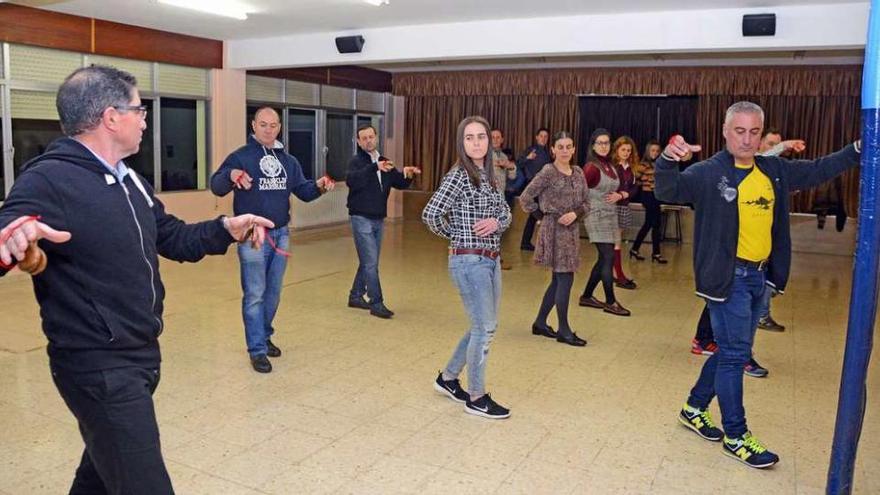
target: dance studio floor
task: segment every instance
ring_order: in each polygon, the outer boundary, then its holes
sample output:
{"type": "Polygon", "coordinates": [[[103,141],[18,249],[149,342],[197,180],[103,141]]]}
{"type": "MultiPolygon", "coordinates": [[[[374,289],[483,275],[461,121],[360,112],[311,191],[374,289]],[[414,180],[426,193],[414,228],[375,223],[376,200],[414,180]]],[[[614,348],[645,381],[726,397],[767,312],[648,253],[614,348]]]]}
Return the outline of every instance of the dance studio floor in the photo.
{"type": "MultiPolygon", "coordinates": [[[[530,326],[549,275],[531,264],[529,254],[510,250],[514,270],[504,273],[500,325],[490,353],[487,382],[493,397],[513,410],[509,421],[491,421],[464,414],[461,406],[433,392],[432,382],[467,325],[460,299],[447,277],[445,244],[416,221],[388,224],[380,267],[387,305],[398,314],[390,322],[345,306],[356,263],[354,246],[345,228],[295,235],[273,341],[285,351],[268,376],[252,372],[245,350],[241,320],[238,266],[234,250],[192,266],[163,261],[162,274],[167,288],[162,379],[155,397],[166,461],[178,494],[418,493],[423,494],[492,493],[823,494],[835,416],[851,277],[851,257],[795,253],[792,282],[786,295],[773,301],[773,316],[789,328],[785,333],[757,332],[756,358],[771,371],[768,379],[745,378],[747,415],[752,432],[782,457],[775,469],[755,471],[721,454],[721,445],[704,441],[677,423],[676,416],[705,358],[688,352],[702,302],[694,297],[689,246],[663,245],[669,266],[627,261],[629,274],[640,284],[636,291],[617,290],[620,301],[635,314],[627,319],[572,305],[571,314],[574,329],[590,342],[586,348],[573,348],[530,333],[530,326]]],[[[0,279],[0,493],[7,495],[65,494],[83,449],[76,424],[52,385],[30,280],[19,274],[0,279]]],[[[880,385],[876,355],[869,380],[869,401],[856,469],[854,494],[880,493],[880,385]]],[[[586,243],[574,290],[579,292],[596,254],[586,243]]]]}

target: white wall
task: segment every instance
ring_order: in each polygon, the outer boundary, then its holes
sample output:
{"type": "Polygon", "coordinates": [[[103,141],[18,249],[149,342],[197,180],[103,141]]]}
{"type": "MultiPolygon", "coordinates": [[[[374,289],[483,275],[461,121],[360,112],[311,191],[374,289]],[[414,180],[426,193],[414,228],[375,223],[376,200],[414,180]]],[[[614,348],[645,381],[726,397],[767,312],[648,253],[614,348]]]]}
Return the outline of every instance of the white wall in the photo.
{"type": "Polygon", "coordinates": [[[868,2],[844,4],[733,9],[693,10],[596,15],[585,15],[389,27],[345,32],[330,32],[228,41],[228,67],[246,69],[345,64],[358,64],[511,57],[651,53],[691,53],[781,50],[856,49],[864,47],[867,28],[868,2]],[[772,37],[742,37],[741,23],[743,14],[773,12],[777,17],[776,35],[772,37]],[[338,54],[334,42],[335,36],[361,33],[367,40],[360,54],[338,54]]]}

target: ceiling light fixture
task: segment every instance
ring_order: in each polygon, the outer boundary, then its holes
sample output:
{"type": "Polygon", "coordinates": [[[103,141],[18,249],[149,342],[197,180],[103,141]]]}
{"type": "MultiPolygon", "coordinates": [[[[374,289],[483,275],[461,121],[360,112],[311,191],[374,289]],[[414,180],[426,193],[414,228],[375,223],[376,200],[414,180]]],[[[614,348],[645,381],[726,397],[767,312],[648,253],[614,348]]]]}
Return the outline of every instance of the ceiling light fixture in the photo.
{"type": "Polygon", "coordinates": [[[364,2],[374,6],[390,5],[390,0],[363,0],[364,2]]]}
{"type": "Polygon", "coordinates": [[[210,14],[233,18],[240,20],[246,20],[249,12],[254,10],[250,6],[234,0],[157,0],[158,3],[187,9],[210,14]]]}

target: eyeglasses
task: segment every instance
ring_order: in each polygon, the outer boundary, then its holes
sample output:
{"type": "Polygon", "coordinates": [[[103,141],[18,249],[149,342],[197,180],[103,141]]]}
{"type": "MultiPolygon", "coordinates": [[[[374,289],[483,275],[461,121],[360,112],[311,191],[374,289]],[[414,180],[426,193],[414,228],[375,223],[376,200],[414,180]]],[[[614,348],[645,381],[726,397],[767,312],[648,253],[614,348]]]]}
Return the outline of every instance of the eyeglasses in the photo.
{"type": "Polygon", "coordinates": [[[120,111],[133,111],[138,113],[140,117],[145,119],[147,114],[148,108],[146,105],[141,105],[137,106],[133,105],[114,105],[113,108],[120,111]]]}

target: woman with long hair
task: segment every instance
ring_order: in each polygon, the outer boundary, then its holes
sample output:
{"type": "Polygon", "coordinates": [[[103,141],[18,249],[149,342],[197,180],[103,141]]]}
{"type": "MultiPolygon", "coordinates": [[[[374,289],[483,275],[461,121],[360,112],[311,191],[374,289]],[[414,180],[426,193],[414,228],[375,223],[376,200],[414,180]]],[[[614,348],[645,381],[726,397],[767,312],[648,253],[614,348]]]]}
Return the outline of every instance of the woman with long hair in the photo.
{"type": "Polygon", "coordinates": [[[435,390],[464,405],[464,412],[492,419],[509,418],[510,411],[493,400],[485,390],[485,371],[489,347],[496,330],[501,291],[500,244],[501,233],[510,226],[511,212],[495,180],[490,143],[490,125],[483,117],[471,116],[461,121],[456,130],[457,159],[423,210],[422,219],[431,231],[449,241],[448,267],[451,278],[458,289],[470,321],[470,327],[461,339],[446,366],[438,375],[434,383],[435,390]],[[468,391],[461,387],[458,377],[466,365],[468,376],[468,391]]]}
{"type": "Polygon", "coordinates": [[[578,305],[601,309],[608,313],[620,316],[628,316],[632,314],[615,299],[613,277],[614,245],[620,242],[620,230],[618,224],[617,202],[624,198],[624,194],[618,191],[620,183],[616,169],[611,159],[611,137],[608,131],[600,128],[595,130],[590,137],[590,147],[586,163],[583,168],[588,190],[589,212],[584,222],[591,242],[599,254],[578,305]],[[601,302],[592,295],[601,280],[605,296],[605,303],[601,302]]]}
{"type": "Polygon", "coordinates": [[[614,261],[615,285],[622,288],[631,290],[637,287],[635,281],[626,277],[623,271],[622,264],[621,245],[624,234],[632,223],[632,216],[629,204],[631,197],[637,193],[638,187],[635,181],[634,168],[639,162],[639,158],[634,141],[628,136],[622,136],[616,139],[612,147],[612,160],[616,168],[620,183],[617,190],[624,197],[617,203],[618,221],[621,240],[614,244],[614,261]]]}
{"type": "Polygon", "coordinates": [[[579,219],[585,215],[589,207],[586,184],[581,168],[571,166],[571,159],[575,151],[572,135],[564,130],[553,135],[550,151],[555,161],[544,166],[520,196],[521,205],[526,212],[542,219],[534,257],[535,263],[550,268],[552,272],[551,282],[546,290],[537,316],[532,326],[532,334],[554,338],[559,342],[574,346],[584,346],[588,342],[576,335],[569,325],[568,316],[569,301],[575,273],[579,264],[579,219]],[[547,323],[547,318],[555,305],[558,322],[558,331],[554,331],[547,323]]]}
{"type": "Polygon", "coordinates": [[[645,211],[645,219],[629,252],[630,257],[641,261],[645,258],[639,254],[639,250],[649,230],[651,231],[652,241],[652,263],[666,264],[667,260],[661,255],[661,208],[660,203],[654,195],[654,162],[660,154],[661,150],[659,142],[655,140],[649,140],[645,147],[644,158],[634,169],[635,176],[641,189],[640,198],[645,211]]]}

